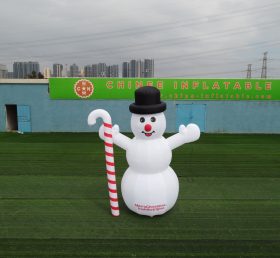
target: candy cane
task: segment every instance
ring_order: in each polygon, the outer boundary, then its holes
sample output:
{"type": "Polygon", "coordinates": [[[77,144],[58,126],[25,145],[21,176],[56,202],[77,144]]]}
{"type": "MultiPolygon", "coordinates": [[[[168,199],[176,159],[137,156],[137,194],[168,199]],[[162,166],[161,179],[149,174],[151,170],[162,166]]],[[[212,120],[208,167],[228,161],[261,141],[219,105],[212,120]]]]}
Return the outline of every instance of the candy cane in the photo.
{"type": "Polygon", "coordinates": [[[96,109],[89,114],[88,119],[88,124],[91,126],[95,124],[97,118],[102,118],[104,127],[104,139],[105,151],[106,167],[108,186],[110,202],[111,212],[113,216],[119,216],[120,212],[119,213],[119,208],[117,192],[117,188],[115,171],[114,154],[113,149],[112,126],[111,118],[108,112],[102,109],[96,109]]]}

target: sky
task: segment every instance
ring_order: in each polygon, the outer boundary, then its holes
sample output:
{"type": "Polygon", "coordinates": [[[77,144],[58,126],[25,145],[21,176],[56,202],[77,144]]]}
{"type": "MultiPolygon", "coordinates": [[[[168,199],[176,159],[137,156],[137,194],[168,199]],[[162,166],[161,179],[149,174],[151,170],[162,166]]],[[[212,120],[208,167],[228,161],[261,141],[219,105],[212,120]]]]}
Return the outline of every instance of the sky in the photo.
{"type": "Polygon", "coordinates": [[[122,62],[137,59],[153,58],[155,62],[155,77],[238,78],[245,78],[248,64],[252,64],[252,77],[260,79],[264,52],[268,52],[267,71],[267,76],[273,78],[280,78],[280,35],[279,31],[280,23],[280,0],[213,0],[209,1],[203,0],[81,0],[10,0],[1,2],[0,15],[0,64],[6,65],[11,72],[14,61],[39,61],[42,72],[45,67],[52,67],[52,63],[60,63],[68,67],[74,63],[81,67],[88,64],[105,63],[109,65],[117,64],[121,66],[122,62]]]}

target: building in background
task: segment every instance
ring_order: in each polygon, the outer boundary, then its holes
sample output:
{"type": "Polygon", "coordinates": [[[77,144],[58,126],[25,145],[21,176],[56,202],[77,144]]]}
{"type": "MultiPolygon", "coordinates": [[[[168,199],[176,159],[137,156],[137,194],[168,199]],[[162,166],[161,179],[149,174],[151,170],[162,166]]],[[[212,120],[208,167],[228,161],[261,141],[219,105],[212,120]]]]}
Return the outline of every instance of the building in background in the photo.
{"type": "Polygon", "coordinates": [[[115,78],[119,77],[119,69],[118,65],[109,65],[111,66],[107,66],[107,72],[106,76],[109,77],[115,77],[115,78]]]}
{"type": "Polygon", "coordinates": [[[143,67],[143,62],[140,60],[131,60],[129,64],[129,77],[134,78],[139,78],[143,77],[144,72],[143,67]]]}
{"type": "Polygon", "coordinates": [[[123,62],[122,67],[122,77],[125,78],[129,77],[129,62],[123,62]]]}
{"type": "Polygon", "coordinates": [[[93,77],[93,66],[91,65],[87,65],[85,66],[84,67],[84,76],[87,77],[93,77]]]}
{"type": "Polygon", "coordinates": [[[13,79],[14,77],[14,73],[12,72],[8,72],[7,77],[9,79],[13,79]]]}
{"type": "Polygon", "coordinates": [[[119,66],[117,65],[106,65],[106,63],[97,63],[99,64],[88,65],[84,66],[84,76],[87,77],[119,77],[119,66]]]}
{"type": "Polygon", "coordinates": [[[97,64],[93,64],[92,67],[92,71],[93,77],[98,77],[98,65],[97,64]]]}
{"type": "Polygon", "coordinates": [[[56,63],[54,64],[53,65],[53,72],[52,77],[62,77],[63,67],[63,65],[61,64],[56,63]]]}
{"type": "Polygon", "coordinates": [[[98,63],[97,68],[97,77],[106,77],[107,69],[107,65],[104,63],[98,63]]]}
{"type": "Polygon", "coordinates": [[[14,62],[13,67],[14,78],[27,78],[33,74],[38,75],[40,71],[40,67],[38,62],[34,62],[30,61],[31,62],[14,62]]]}
{"type": "Polygon", "coordinates": [[[140,60],[130,60],[130,62],[123,62],[122,67],[122,77],[125,78],[129,77],[134,78],[153,78],[154,76],[154,60],[152,59],[144,59],[144,61],[140,60]]]}
{"type": "MultiPolygon", "coordinates": [[[[75,77],[119,77],[119,69],[118,65],[108,65],[105,63],[101,63],[89,65],[84,66],[80,71],[79,67],[75,64],[71,64],[69,73],[64,75],[63,70],[63,65],[56,62],[53,66],[53,72],[52,75],[49,68],[44,68],[44,78],[57,77],[68,77],[66,76],[75,77]]],[[[122,63],[122,77],[125,78],[131,77],[132,78],[154,78],[154,59],[144,59],[144,61],[139,59],[137,60],[133,59],[122,63]]],[[[0,64],[0,78],[6,76],[6,78],[29,78],[32,73],[35,72],[37,76],[40,71],[39,62],[14,62],[13,69],[13,76],[9,75],[6,66],[0,64]]]]}
{"type": "Polygon", "coordinates": [[[51,69],[48,67],[44,68],[43,74],[44,76],[45,79],[46,77],[46,79],[51,77],[51,69]]]}
{"type": "Polygon", "coordinates": [[[80,71],[78,66],[74,63],[74,65],[73,63],[70,67],[70,77],[80,77],[80,71]]]}
{"type": "Polygon", "coordinates": [[[154,60],[152,59],[144,59],[144,78],[153,78],[154,76],[154,60]]]}
{"type": "Polygon", "coordinates": [[[0,78],[8,78],[8,70],[6,65],[0,64],[0,78]]]}

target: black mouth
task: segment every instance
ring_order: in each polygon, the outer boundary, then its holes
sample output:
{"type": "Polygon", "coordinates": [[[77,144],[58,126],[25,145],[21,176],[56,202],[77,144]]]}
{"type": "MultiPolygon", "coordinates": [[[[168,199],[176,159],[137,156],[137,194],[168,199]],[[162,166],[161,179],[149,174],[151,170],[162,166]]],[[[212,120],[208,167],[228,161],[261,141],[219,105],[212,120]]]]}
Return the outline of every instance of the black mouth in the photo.
{"type": "Polygon", "coordinates": [[[141,132],[145,134],[145,136],[149,137],[152,136],[153,133],[155,133],[155,131],[150,132],[150,133],[143,131],[141,132]]]}

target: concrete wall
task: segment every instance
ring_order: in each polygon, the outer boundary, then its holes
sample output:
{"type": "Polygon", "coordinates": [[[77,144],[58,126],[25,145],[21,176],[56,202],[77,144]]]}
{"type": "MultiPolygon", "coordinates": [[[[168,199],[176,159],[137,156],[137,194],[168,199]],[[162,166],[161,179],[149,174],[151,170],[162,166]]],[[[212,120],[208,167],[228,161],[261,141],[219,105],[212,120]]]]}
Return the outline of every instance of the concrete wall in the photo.
{"type": "MultiPolygon", "coordinates": [[[[106,109],[111,115],[114,124],[119,124],[121,131],[125,132],[130,131],[130,113],[127,106],[133,101],[129,100],[114,101],[114,100],[95,101],[89,100],[50,100],[48,93],[48,80],[24,80],[24,85],[21,80],[18,81],[0,80],[0,131],[6,131],[6,112],[5,105],[9,104],[24,105],[29,105],[31,108],[31,123],[33,132],[87,132],[96,131],[98,127],[89,128],[87,124],[87,116],[93,109],[100,108],[106,109]]],[[[167,118],[167,132],[176,132],[176,104],[206,104],[206,116],[205,120],[206,128],[205,132],[214,133],[280,133],[280,101],[167,101],[167,109],[165,113],[167,118]]]]}

